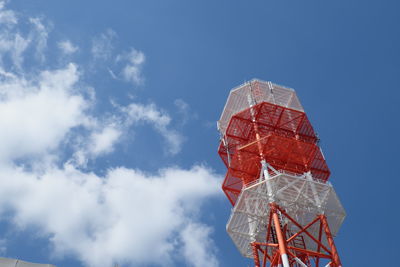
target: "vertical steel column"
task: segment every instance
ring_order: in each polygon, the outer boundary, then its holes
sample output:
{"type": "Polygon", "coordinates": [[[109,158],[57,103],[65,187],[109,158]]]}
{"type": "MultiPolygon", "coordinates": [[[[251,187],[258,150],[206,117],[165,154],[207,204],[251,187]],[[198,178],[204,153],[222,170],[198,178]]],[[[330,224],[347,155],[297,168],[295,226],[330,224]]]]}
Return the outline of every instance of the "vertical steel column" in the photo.
{"type": "Polygon", "coordinates": [[[257,144],[259,155],[261,160],[264,160],[263,150],[262,146],[260,142],[260,135],[259,133],[257,121],[255,117],[254,106],[256,104],[253,95],[253,91],[252,84],[250,81],[249,85],[250,89],[250,93],[248,96],[248,101],[250,108],[251,119],[253,127],[255,132],[257,144]]]}
{"type": "Polygon", "coordinates": [[[332,262],[335,264],[334,267],[342,267],[342,265],[338,254],[337,249],[334,243],[334,242],[329,226],[325,215],[320,215],[321,222],[326,236],[328,242],[331,249],[332,255],[332,262]]]}
{"type": "Polygon", "coordinates": [[[254,258],[253,256],[255,267],[260,267],[260,262],[259,258],[258,249],[256,244],[252,243],[253,254],[254,258]]]}
{"type": "Polygon", "coordinates": [[[277,212],[276,205],[275,203],[271,203],[271,211],[273,219],[279,247],[279,251],[281,256],[283,267],[290,267],[286,250],[286,241],[284,238],[281,228],[279,218],[277,212]]]}

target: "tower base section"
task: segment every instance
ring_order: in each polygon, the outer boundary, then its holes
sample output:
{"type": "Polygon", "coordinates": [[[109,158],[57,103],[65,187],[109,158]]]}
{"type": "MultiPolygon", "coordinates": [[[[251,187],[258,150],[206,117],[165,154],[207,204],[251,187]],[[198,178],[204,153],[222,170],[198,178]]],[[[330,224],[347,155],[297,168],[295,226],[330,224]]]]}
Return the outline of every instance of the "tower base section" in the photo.
{"type": "Polygon", "coordinates": [[[336,235],[345,217],[345,212],[331,184],[314,180],[309,172],[301,176],[289,173],[267,170],[268,178],[263,177],[256,182],[244,187],[234,207],[227,225],[227,231],[240,252],[245,257],[254,258],[256,266],[281,266],[285,267],[302,266],[324,266],[329,262],[331,267],[337,267],[341,266],[333,240],[333,236],[336,235]]]}
{"type": "Polygon", "coordinates": [[[255,242],[251,244],[253,251],[253,258],[256,267],[266,267],[268,263],[270,267],[276,266],[291,267],[301,266],[302,267],[319,266],[342,267],[338,253],[325,215],[317,215],[315,219],[305,226],[300,225],[275,203],[270,204],[271,209],[267,234],[265,243],[255,242]],[[287,224],[283,224],[285,219],[298,226],[298,231],[295,233],[287,231],[287,224]],[[307,249],[304,240],[304,236],[308,237],[314,242],[317,249],[307,249]],[[307,230],[315,225],[319,228],[319,232],[316,237],[307,230]],[[323,244],[323,240],[328,242],[327,246],[323,244]],[[321,265],[322,261],[326,261],[321,265]]]}

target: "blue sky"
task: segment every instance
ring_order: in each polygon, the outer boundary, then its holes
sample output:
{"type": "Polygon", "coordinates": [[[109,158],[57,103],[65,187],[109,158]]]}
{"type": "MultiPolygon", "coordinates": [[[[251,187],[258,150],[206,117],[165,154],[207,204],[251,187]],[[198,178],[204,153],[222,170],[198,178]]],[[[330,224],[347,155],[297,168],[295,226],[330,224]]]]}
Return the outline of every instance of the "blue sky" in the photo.
{"type": "Polygon", "coordinates": [[[122,266],[251,266],[252,262],[241,257],[224,230],[232,207],[219,188],[225,169],[217,154],[218,137],[216,126],[230,89],[252,78],[257,78],[294,88],[321,140],[321,145],[332,173],[330,180],[348,213],[336,241],[344,266],[392,266],[397,256],[398,189],[400,184],[398,170],[400,96],[399,92],[400,62],[400,21],[398,1],[154,1],[91,1],[10,0],[0,2],[0,122],[2,145],[0,149],[0,251],[2,255],[37,262],[53,263],[59,267],[110,266],[117,261],[122,266]]]}

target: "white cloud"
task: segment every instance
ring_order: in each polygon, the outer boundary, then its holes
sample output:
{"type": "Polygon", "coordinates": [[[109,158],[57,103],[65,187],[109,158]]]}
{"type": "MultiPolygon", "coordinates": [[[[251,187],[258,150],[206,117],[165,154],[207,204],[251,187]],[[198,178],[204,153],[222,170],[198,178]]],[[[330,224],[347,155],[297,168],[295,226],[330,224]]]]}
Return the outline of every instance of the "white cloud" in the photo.
{"type": "Polygon", "coordinates": [[[139,85],[143,83],[144,79],[142,75],[142,67],[145,61],[145,56],[142,52],[137,50],[133,48],[130,49],[132,50],[128,53],[122,54],[117,57],[117,61],[127,62],[123,68],[121,74],[124,80],[128,82],[130,82],[136,85],[139,85]]]}
{"type": "Polygon", "coordinates": [[[88,115],[84,123],[84,127],[87,133],[76,136],[73,143],[74,151],[69,163],[82,167],[86,167],[88,162],[91,160],[95,160],[100,156],[104,156],[114,151],[115,145],[119,143],[121,138],[128,130],[131,125],[124,125],[124,118],[119,114],[114,114],[110,117],[94,117],[88,115]]]}
{"type": "Polygon", "coordinates": [[[121,132],[116,128],[112,126],[109,126],[102,129],[101,132],[94,132],[91,137],[92,141],[90,151],[91,149],[92,154],[98,155],[99,154],[109,152],[113,150],[113,144],[115,144],[117,140],[121,135],[121,132]]]}
{"type": "Polygon", "coordinates": [[[196,267],[204,267],[202,266],[215,267],[220,265],[215,255],[216,248],[211,238],[210,237],[212,230],[210,227],[200,224],[193,223],[189,223],[180,234],[181,235],[181,239],[184,245],[182,249],[184,254],[185,258],[190,265],[196,267]]]}
{"type": "Polygon", "coordinates": [[[69,55],[74,53],[78,51],[78,47],[74,45],[71,41],[67,40],[63,41],[58,42],[58,46],[61,51],[65,54],[69,55]]]}
{"type": "Polygon", "coordinates": [[[103,178],[91,173],[84,173],[67,164],[63,169],[49,168],[42,174],[28,172],[14,168],[0,168],[0,179],[2,186],[0,190],[0,207],[7,207],[14,212],[14,223],[22,228],[35,226],[43,236],[49,236],[57,256],[70,255],[76,256],[88,265],[94,267],[111,266],[112,262],[128,262],[134,265],[140,265],[152,263],[164,266],[172,264],[175,255],[181,250],[185,259],[194,266],[217,266],[214,249],[210,247],[210,229],[197,221],[193,215],[199,212],[202,202],[208,197],[216,195],[219,191],[219,179],[207,168],[199,166],[186,170],[175,168],[167,168],[154,175],[145,174],[137,170],[122,168],[111,169],[103,178]],[[202,263],[210,263],[211,265],[198,265],[202,263]],[[197,265],[193,261],[198,261],[197,265]]]}
{"type": "Polygon", "coordinates": [[[84,123],[85,113],[88,104],[82,96],[74,92],[76,84],[79,76],[76,65],[70,63],[66,68],[53,71],[46,71],[42,72],[38,79],[31,81],[21,78],[14,78],[8,79],[0,83],[0,127],[5,130],[0,132],[0,139],[4,140],[0,149],[0,160],[11,160],[28,156],[37,156],[44,153],[48,153],[50,149],[55,149],[63,140],[70,129],[84,123]]]}
{"type": "MultiPolygon", "coordinates": [[[[167,154],[174,155],[180,152],[184,138],[182,135],[171,127],[171,117],[164,111],[160,109],[154,104],[147,105],[134,102],[126,106],[120,106],[113,104],[117,110],[111,115],[100,118],[92,117],[87,119],[85,126],[91,133],[86,137],[78,139],[75,145],[76,149],[72,161],[76,164],[84,167],[89,161],[105,155],[114,151],[115,147],[123,138],[127,133],[145,123],[151,125],[163,138],[166,145],[164,149],[167,154]]],[[[133,136],[129,136],[129,140],[133,140],[133,136]]]]}
{"type": "Polygon", "coordinates": [[[183,136],[176,131],[169,128],[171,120],[170,116],[166,113],[159,109],[153,104],[145,105],[133,103],[123,109],[129,116],[131,123],[139,122],[142,121],[150,123],[164,138],[168,145],[167,152],[173,155],[178,153],[181,149],[182,144],[184,140],[183,136]]]}

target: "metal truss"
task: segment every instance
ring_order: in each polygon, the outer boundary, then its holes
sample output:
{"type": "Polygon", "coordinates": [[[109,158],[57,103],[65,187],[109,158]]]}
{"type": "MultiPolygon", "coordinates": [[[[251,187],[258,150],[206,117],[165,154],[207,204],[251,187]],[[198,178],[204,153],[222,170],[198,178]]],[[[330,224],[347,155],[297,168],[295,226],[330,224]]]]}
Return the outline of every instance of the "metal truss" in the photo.
{"type": "Polygon", "coordinates": [[[319,267],[321,259],[327,259],[330,261],[324,266],[337,267],[342,267],[341,262],[325,215],[321,214],[316,216],[311,222],[304,226],[300,225],[281,208],[275,203],[270,203],[270,215],[268,221],[266,243],[254,242],[251,244],[253,251],[253,256],[255,267],[266,267],[268,262],[270,266],[285,266],[283,267],[298,266],[305,267],[314,266],[319,267]],[[314,241],[318,249],[307,249],[304,243],[303,236],[307,236],[314,241]],[[298,231],[294,233],[287,230],[287,224],[282,224],[282,218],[286,219],[291,223],[298,227],[298,231]],[[316,224],[319,229],[317,238],[308,230],[316,224]],[[323,243],[324,234],[329,245],[323,243]],[[274,231],[275,236],[272,235],[274,231]]]}
{"type": "MultiPolygon", "coordinates": [[[[310,173],[299,175],[282,171],[278,171],[264,162],[260,177],[262,178],[244,187],[233,209],[227,225],[227,232],[243,256],[251,258],[255,257],[254,251],[263,252],[263,261],[271,261],[279,246],[277,232],[277,226],[270,222],[276,213],[286,241],[285,247],[289,248],[289,259],[293,258],[290,253],[308,259],[321,257],[329,258],[333,250],[330,246],[330,239],[321,235],[321,227],[317,223],[329,222],[330,228],[330,236],[336,235],[345,217],[345,212],[331,184],[318,181],[313,179],[310,173]],[[302,255],[299,250],[304,251],[302,255]]],[[[296,265],[299,261],[295,259],[296,265]]]]}

